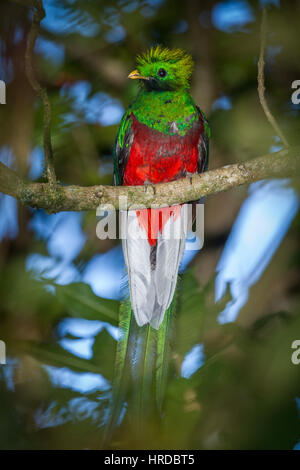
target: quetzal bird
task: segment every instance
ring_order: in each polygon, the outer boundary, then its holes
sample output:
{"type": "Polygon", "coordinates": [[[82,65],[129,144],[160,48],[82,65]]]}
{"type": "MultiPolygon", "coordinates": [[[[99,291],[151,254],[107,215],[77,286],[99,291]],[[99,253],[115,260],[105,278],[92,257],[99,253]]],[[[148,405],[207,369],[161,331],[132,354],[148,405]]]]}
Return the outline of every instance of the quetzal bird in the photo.
{"type": "MultiPolygon", "coordinates": [[[[169,369],[170,350],[174,299],[180,261],[184,251],[186,235],[190,226],[188,204],[168,207],[121,211],[121,224],[123,251],[129,279],[130,301],[123,302],[120,312],[120,324],[123,334],[117,345],[112,401],[105,439],[107,443],[120,420],[126,402],[137,423],[147,422],[152,410],[157,410],[161,417],[169,369]]],[[[209,129],[204,114],[195,104],[189,92],[193,63],[191,56],[179,49],[172,50],[158,46],[137,57],[137,69],[129,74],[129,78],[139,80],[140,88],[136,98],[128,108],[122,118],[116,140],[114,166],[114,184],[119,185],[145,185],[145,190],[150,185],[171,181],[193,174],[202,172],[207,168],[209,129]]]]}
{"type": "MultiPolygon", "coordinates": [[[[137,57],[137,69],[129,74],[129,78],[140,80],[140,89],[136,98],[126,111],[122,119],[116,141],[114,168],[114,181],[116,185],[146,185],[171,181],[196,173],[201,173],[206,169],[208,161],[208,150],[209,128],[204,114],[195,104],[189,92],[193,63],[191,56],[180,49],[169,49],[158,46],[137,57]]],[[[138,325],[142,326],[148,323],[157,330],[173,298],[177,280],[179,265],[183,254],[187,232],[190,225],[186,204],[164,209],[147,209],[123,213],[123,250],[128,273],[131,305],[138,325]]]]}

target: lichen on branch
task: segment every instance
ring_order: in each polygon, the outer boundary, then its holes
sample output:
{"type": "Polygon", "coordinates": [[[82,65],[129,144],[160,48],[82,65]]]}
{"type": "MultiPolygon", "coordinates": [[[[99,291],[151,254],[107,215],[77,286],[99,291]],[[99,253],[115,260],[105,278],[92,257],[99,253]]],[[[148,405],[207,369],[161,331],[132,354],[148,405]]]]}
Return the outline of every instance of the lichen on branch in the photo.
{"type": "Polygon", "coordinates": [[[203,197],[225,191],[238,186],[267,178],[293,177],[300,167],[300,148],[292,148],[275,153],[265,155],[245,162],[228,165],[202,174],[189,177],[166,183],[158,184],[152,187],[138,186],[108,186],[104,185],[85,187],[72,185],[68,186],[56,184],[27,182],[20,179],[18,175],[4,165],[0,163],[0,191],[16,198],[23,204],[36,208],[44,208],[47,212],[96,210],[99,205],[110,205],[119,210],[121,201],[122,208],[141,208],[156,205],[174,205],[197,200],[203,197]]]}

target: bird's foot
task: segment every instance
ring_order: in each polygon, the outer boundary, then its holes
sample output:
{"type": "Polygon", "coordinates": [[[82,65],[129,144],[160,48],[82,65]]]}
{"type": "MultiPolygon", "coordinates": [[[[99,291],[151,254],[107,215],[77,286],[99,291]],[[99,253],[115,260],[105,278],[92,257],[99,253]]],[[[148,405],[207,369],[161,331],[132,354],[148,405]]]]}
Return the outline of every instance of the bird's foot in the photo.
{"type": "Polygon", "coordinates": [[[148,182],[144,182],[145,193],[146,192],[147,192],[149,187],[152,187],[153,192],[154,196],[156,193],[156,189],[153,183],[146,181],[148,182]]]}
{"type": "Polygon", "coordinates": [[[194,175],[194,173],[188,172],[186,172],[186,177],[189,177],[191,186],[193,184],[193,180],[192,179],[194,175]]]}

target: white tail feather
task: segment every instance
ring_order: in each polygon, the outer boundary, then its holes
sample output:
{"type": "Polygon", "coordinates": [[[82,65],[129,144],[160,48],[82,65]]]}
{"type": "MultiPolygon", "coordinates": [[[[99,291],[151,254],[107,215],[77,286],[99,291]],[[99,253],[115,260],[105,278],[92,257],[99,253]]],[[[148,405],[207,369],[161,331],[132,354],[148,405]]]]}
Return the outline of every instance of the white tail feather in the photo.
{"type": "Polygon", "coordinates": [[[128,272],[131,303],[136,320],[139,326],[150,323],[153,328],[158,329],[163,319],[165,312],[172,302],[176,286],[179,266],[184,250],[188,228],[188,205],[183,205],[178,215],[172,214],[165,224],[162,233],[158,233],[156,245],[156,258],[155,263],[151,265],[151,246],[148,241],[146,231],[140,225],[135,211],[122,211],[120,220],[121,224],[124,257],[128,272]]]}

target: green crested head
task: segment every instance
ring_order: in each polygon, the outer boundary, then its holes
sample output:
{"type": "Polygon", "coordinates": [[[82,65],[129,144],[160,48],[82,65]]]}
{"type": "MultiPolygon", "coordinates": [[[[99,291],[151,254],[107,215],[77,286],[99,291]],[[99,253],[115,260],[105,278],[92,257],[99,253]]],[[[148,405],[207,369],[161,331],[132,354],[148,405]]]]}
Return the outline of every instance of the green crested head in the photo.
{"type": "Polygon", "coordinates": [[[152,48],[145,53],[137,57],[137,69],[132,72],[128,78],[137,79],[141,81],[143,87],[150,90],[172,90],[189,89],[191,77],[193,70],[194,64],[191,56],[181,49],[170,49],[157,46],[158,47],[152,48]]]}

